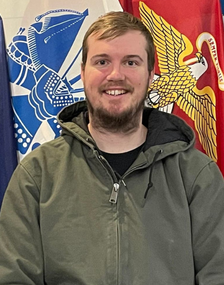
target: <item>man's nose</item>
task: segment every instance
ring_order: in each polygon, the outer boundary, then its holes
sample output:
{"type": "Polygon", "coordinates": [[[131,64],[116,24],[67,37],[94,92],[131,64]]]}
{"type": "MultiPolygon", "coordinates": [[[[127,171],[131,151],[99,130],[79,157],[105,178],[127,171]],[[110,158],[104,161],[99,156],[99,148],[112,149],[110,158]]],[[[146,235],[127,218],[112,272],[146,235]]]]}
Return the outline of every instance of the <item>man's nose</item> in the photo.
{"type": "Polygon", "coordinates": [[[125,76],[122,70],[122,66],[117,64],[118,65],[113,64],[115,65],[112,65],[110,70],[107,76],[107,80],[109,81],[114,80],[112,81],[123,80],[125,79],[125,76]]]}

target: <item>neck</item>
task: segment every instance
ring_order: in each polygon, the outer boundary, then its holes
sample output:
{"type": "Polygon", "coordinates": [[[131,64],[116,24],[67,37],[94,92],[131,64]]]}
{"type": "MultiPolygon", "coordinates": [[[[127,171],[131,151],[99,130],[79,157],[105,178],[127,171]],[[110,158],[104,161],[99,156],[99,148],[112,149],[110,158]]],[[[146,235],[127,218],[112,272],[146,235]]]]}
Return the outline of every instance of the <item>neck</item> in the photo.
{"type": "Polygon", "coordinates": [[[94,129],[90,121],[88,126],[90,134],[91,134],[97,145],[99,149],[105,152],[112,153],[121,153],[129,151],[134,149],[143,144],[145,141],[147,133],[147,128],[143,125],[141,124],[136,128],[126,133],[119,132],[113,133],[104,129],[94,129]]]}

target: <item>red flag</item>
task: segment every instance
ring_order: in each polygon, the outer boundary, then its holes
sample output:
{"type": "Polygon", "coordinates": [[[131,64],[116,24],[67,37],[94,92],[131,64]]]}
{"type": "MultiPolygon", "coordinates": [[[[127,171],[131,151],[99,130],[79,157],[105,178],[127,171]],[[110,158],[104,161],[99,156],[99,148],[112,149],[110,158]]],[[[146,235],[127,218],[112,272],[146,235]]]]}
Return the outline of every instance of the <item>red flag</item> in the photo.
{"type": "Polygon", "coordinates": [[[156,77],[149,91],[149,98],[148,102],[152,107],[173,113],[181,117],[195,130],[196,138],[196,147],[217,162],[223,174],[224,174],[224,101],[224,77],[223,73],[224,69],[224,39],[223,22],[220,3],[219,0],[198,0],[178,1],[174,0],[166,1],[156,1],[148,0],[142,1],[134,0],[130,1],[120,0],[121,4],[125,10],[140,18],[152,34],[156,48],[156,77]]]}

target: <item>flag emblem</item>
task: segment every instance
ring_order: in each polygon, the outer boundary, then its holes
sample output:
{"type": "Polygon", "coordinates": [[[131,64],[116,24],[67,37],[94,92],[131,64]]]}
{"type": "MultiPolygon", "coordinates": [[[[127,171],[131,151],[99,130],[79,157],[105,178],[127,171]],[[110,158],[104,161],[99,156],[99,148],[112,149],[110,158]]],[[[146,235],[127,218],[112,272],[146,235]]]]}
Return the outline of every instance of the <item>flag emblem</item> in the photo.
{"type": "Polygon", "coordinates": [[[80,71],[73,77],[68,79],[67,75],[75,62],[81,51],[81,46],[71,62],[67,63],[65,71],[62,75],[60,69],[64,63],[71,48],[75,41],[83,22],[88,14],[88,9],[81,13],[70,9],[58,9],[48,11],[42,15],[38,15],[32,24],[26,29],[21,27],[18,33],[12,40],[7,49],[10,78],[10,82],[20,87],[20,94],[13,94],[14,125],[18,148],[19,153],[21,158],[45,141],[52,139],[60,135],[60,128],[57,122],[56,117],[57,113],[64,107],[76,101],[84,99],[83,92],[83,87],[75,88],[77,82],[81,81],[80,71]]]}
{"type": "MultiPolygon", "coordinates": [[[[196,85],[200,77],[205,73],[208,68],[208,63],[201,50],[202,43],[206,40],[212,52],[211,42],[215,41],[212,35],[204,33],[198,36],[196,45],[198,51],[192,56],[193,46],[189,39],[184,35],[159,16],[145,4],[139,1],[139,9],[141,19],[152,35],[156,49],[160,74],[155,77],[148,91],[148,95],[147,104],[152,107],[161,109],[163,111],[171,112],[175,103],[194,121],[195,129],[197,131],[200,142],[207,154],[215,161],[217,161],[216,122],[216,100],[214,92],[210,86],[206,86],[200,90],[196,85]],[[186,56],[189,59],[185,60],[186,56]]],[[[222,88],[223,80],[223,75],[220,68],[216,71],[220,79],[220,89],[222,88]]]]}

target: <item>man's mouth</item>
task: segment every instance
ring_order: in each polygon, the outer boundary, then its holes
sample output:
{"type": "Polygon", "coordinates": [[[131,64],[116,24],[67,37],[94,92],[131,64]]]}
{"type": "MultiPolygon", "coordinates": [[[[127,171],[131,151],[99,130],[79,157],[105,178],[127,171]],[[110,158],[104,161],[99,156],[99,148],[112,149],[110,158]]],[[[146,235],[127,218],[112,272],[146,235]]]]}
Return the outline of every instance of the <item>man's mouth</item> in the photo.
{"type": "Polygon", "coordinates": [[[113,90],[105,90],[104,92],[109,95],[113,96],[117,96],[122,95],[128,92],[125,90],[121,90],[115,89],[113,90]]]}

